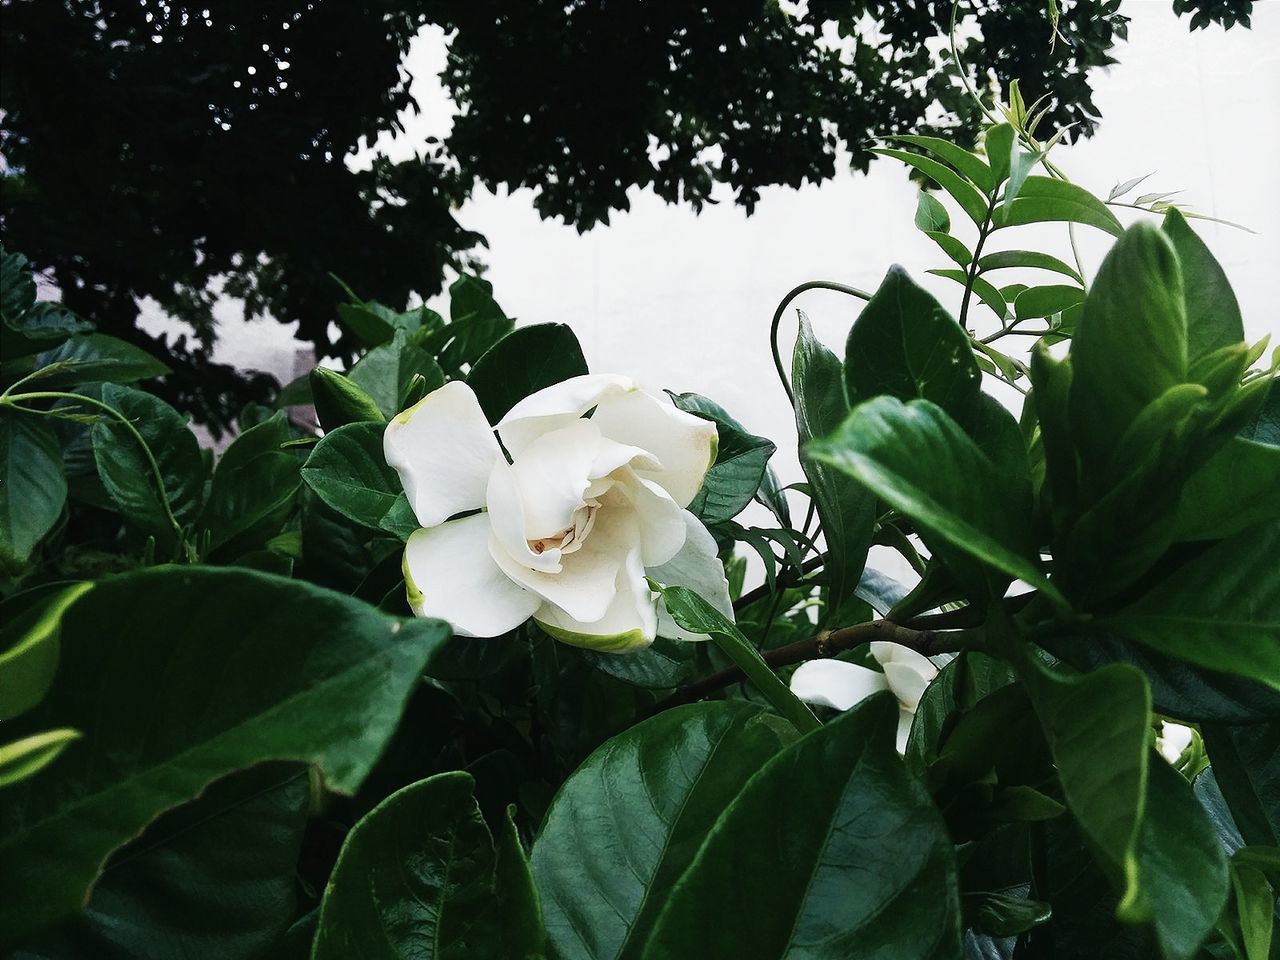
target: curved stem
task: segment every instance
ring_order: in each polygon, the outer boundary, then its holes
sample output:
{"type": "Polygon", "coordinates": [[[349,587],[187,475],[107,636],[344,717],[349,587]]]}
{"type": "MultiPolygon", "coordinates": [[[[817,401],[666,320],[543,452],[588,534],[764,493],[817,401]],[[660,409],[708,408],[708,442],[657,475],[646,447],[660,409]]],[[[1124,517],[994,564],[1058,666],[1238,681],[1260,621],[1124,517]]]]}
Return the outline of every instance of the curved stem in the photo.
{"type": "Polygon", "coordinates": [[[103,401],[76,393],[56,391],[34,391],[13,395],[7,393],[0,397],[0,405],[6,405],[32,413],[55,415],[50,411],[34,411],[19,406],[20,402],[47,399],[55,400],[62,399],[97,407],[119,422],[129,433],[139,445],[148,464],[159,494],[166,517],[174,532],[178,543],[183,543],[182,528],[172,511],[162,473],[151,449],[139,431],[123,413],[103,401]]]}
{"type": "Polygon", "coordinates": [[[774,313],[770,330],[771,347],[776,371],[790,403],[794,407],[794,395],[782,361],[778,343],[778,332],[782,316],[791,302],[801,294],[809,290],[818,289],[830,290],[859,298],[868,302],[872,295],[860,289],[833,281],[815,280],[803,283],[792,289],[779,304],[774,313]]]}
{"type": "Polygon", "coordinates": [[[999,124],[1002,120],[988,109],[970,81],[959,55],[956,40],[956,33],[957,17],[960,0],[954,0],[951,9],[948,35],[954,64],[964,87],[987,119],[994,124],[999,124]]]}

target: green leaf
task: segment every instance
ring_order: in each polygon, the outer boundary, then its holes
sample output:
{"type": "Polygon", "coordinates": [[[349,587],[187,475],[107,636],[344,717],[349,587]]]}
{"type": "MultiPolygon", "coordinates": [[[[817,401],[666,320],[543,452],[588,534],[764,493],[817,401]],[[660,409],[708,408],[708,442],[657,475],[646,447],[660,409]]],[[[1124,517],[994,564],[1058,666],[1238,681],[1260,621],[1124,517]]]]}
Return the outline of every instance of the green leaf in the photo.
{"type": "Polygon", "coordinates": [[[414,376],[419,374],[425,378],[427,391],[433,390],[444,384],[444,374],[429,350],[419,345],[402,330],[397,330],[390,341],[372,349],[348,371],[347,377],[373,399],[382,414],[389,420],[400,412],[400,401],[414,376]]]}
{"type": "Polygon", "coordinates": [[[1011,203],[1007,201],[997,210],[994,220],[996,228],[1039,222],[1074,222],[1093,226],[1117,237],[1124,233],[1124,227],[1106,205],[1087,191],[1069,182],[1048,177],[1028,175],[1011,203]]]}
{"type": "Polygon", "coordinates": [[[1071,285],[1043,285],[1029,288],[1019,293],[1014,302],[1014,313],[1017,320],[1049,317],[1068,309],[1084,300],[1085,292],[1080,287],[1071,285]]]}
{"type": "Polygon", "coordinates": [[[326,432],[348,423],[369,421],[374,422],[385,422],[386,418],[372,397],[354,381],[336,371],[318,366],[311,371],[309,378],[312,399],[318,422],[326,432]]]}
{"type": "Polygon", "coordinates": [[[1051,905],[1039,901],[992,892],[965,894],[966,912],[972,914],[975,927],[995,937],[1014,937],[1050,920],[1052,913],[1051,905]]]}
{"type": "Polygon", "coordinates": [[[949,257],[961,267],[967,267],[972,260],[972,254],[963,242],[947,233],[936,231],[925,231],[926,236],[930,237],[949,257]]]}
{"type": "Polygon", "coordinates": [[[984,272],[993,270],[1011,268],[1028,268],[1045,270],[1067,276],[1079,283],[1083,282],[1079,274],[1075,269],[1056,257],[1035,251],[1019,250],[1006,250],[984,255],[978,261],[980,270],[984,272]]]}
{"type": "Polygon", "coordinates": [[[1137,847],[1138,902],[1122,904],[1120,913],[1149,918],[1166,960],[1191,960],[1214,927],[1228,896],[1228,870],[1225,854],[1212,825],[1193,794],[1189,783],[1156,754],[1150,761],[1146,805],[1137,847]]]}
{"type": "MultiPolygon", "coordinates": [[[[672,689],[695,679],[699,666],[697,645],[690,642],[659,637],[650,646],[622,656],[615,653],[607,653],[581,648],[580,655],[597,669],[632,685],[648,689],[665,690],[672,689]]],[[[466,642],[473,645],[476,641],[468,638],[466,642]]]]}
{"type": "MultiPolygon", "coordinates": [[[[974,278],[972,282],[972,290],[998,317],[1003,319],[1007,312],[1007,305],[1003,293],[991,283],[979,276],[974,278]]],[[[968,272],[964,270],[946,269],[929,269],[927,273],[952,280],[963,287],[968,287],[970,283],[968,272]]]]}
{"type": "Polygon", "coordinates": [[[102,389],[102,401],[121,413],[141,435],[159,468],[164,488],[159,490],[152,466],[136,437],[113,417],[105,416],[90,428],[99,478],[127,522],[172,549],[176,546],[176,534],[169,519],[170,513],[180,526],[196,518],[204,497],[205,467],[197,440],[184,417],[163,401],[147,393],[109,383],[102,389]]]}
{"type": "Polygon", "coordinates": [[[1280,577],[1275,576],[1275,558],[1280,555],[1280,523],[1269,523],[1224,540],[1174,572],[1130,606],[1100,619],[1100,625],[1121,637],[1206,668],[1254,679],[1280,691],[1280,577]]]}
{"type": "Polygon", "coordinates": [[[879,960],[952,960],[960,955],[959,902],[952,845],[943,822],[923,786],[909,775],[894,747],[899,708],[889,695],[878,694],[777,754],[753,777],[712,828],[695,860],[669,894],[643,955],[645,960],[738,958],[830,960],[875,956],[879,960]]]}
{"type": "Polygon", "coordinates": [[[0,721],[9,720],[38,704],[52,683],[59,658],[59,631],[61,617],[68,607],[92,587],[92,583],[78,583],[67,586],[49,585],[26,592],[32,597],[10,597],[0,604],[3,625],[0,629],[0,721]]]}
{"type": "Polygon", "coordinates": [[[1217,782],[1245,842],[1252,846],[1280,846],[1280,719],[1269,722],[1235,726],[1205,724],[1202,731],[1217,782]]]}
{"type": "Polygon", "coordinates": [[[464,772],[436,774],[395,792],[371,811],[348,834],[324,895],[312,960],[346,960],[350,957],[435,960],[503,956],[494,884],[495,857],[492,839],[473,796],[474,780],[464,772]]]}
{"type": "Polygon", "coordinates": [[[1280,447],[1237,437],[1233,439],[1191,477],[1182,491],[1174,521],[1176,541],[1221,539],[1280,518],[1280,447]]]}
{"type": "Polygon", "coordinates": [[[927,191],[922,190],[918,192],[917,208],[914,220],[916,227],[927,233],[939,232],[945,234],[950,230],[950,218],[944,206],[927,191]]]}
{"type": "Polygon", "coordinates": [[[32,777],[57,758],[69,743],[80,738],[83,734],[71,728],[59,728],[30,735],[13,742],[0,744],[0,787],[10,787],[32,777]]]}
{"type": "Polygon", "coordinates": [[[0,321],[16,330],[24,314],[32,307],[36,299],[36,286],[27,258],[22,254],[15,251],[10,251],[0,244],[0,321]]]}
{"type": "Polygon", "coordinates": [[[1276,919],[1276,894],[1264,873],[1254,868],[1233,863],[1231,876],[1237,911],[1238,920],[1248,960],[1270,960],[1276,919]]]}
{"type": "Polygon", "coordinates": [[[1220,348],[1235,345],[1245,339],[1243,322],[1237,300],[1225,273],[1206,245],[1190,227],[1181,213],[1175,208],[1169,208],[1161,227],[1178,255],[1184,286],[1188,354],[1192,361],[1220,348]]]}
{"type": "Polygon", "coordinates": [[[53,770],[9,790],[0,811],[0,930],[14,940],[79,911],[106,857],[160,813],[191,798],[216,778],[266,759],[293,759],[316,765],[333,791],[350,794],[360,785],[398,723],[401,710],[431,653],[449,636],[450,628],[439,621],[394,619],[356,600],[300,582],[236,569],[163,566],[104,581],[72,605],[62,619],[62,659],[55,682],[39,707],[13,723],[32,730],[65,725],[83,731],[86,741],[68,750],[53,770]]]}
{"type": "Polygon", "coordinates": [[[495,887],[501,913],[502,933],[505,952],[509,957],[533,960],[542,958],[547,936],[543,920],[541,898],[536,886],[529,859],[525,851],[515,821],[516,805],[508,805],[496,838],[495,887]]]}
{"type": "Polygon", "coordinates": [[[792,693],[789,688],[765,662],[758,652],[737,627],[699,595],[683,586],[655,587],[660,592],[669,613],[681,627],[692,632],[709,634],[723,652],[735,663],[776,710],[802,732],[817,729],[820,724],[809,708],[792,693]]]}
{"type": "Polygon", "coordinates": [[[326,435],[313,449],[301,471],[302,480],[331,508],[349,519],[374,530],[384,529],[383,523],[398,518],[398,503],[403,494],[399,477],[386,462],[383,450],[383,425],[369,423],[354,423],[339,428],[326,435]]]}
{"type": "Polygon", "coordinates": [[[811,486],[811,492],[826,543],[827,553],[824,574],[828,590],[827,609],[835,612],[859,583],[870,546],[876,511],[876,496],[851,477],[827,464],[802,454],[807,444],[836,430],[848,414],[844,369],[839,359],[817,340],[807,319],[802,316],[792,361],[792,381],[801,466],[811,486]]]}
{"type": "Polygon", "coordinates": [[[60,445],[52,427],[41,416],[21,413],[8,409],[0,409],[0,569],[16,570],[27,563],[39,542],[48,534],[60,517],[66,500],[67,488],[60,445]]]}
{"type": "Polygon", "coordinates": [[[709,830],[751,776],[790,739],[788,729],[759,707],[738,701],[716,701],[675,708],[635,725],[596,750],[560,789],[546,815],[531,860],[542,898],[551,952],[558,957],[609,960],[638,957],[674,885],[693,860],[709,830]]]}
{"type": "Polygon", "coordinates": [[[1126,902],[1138,896],[1138,845],[1148,773],[1148,731],[1150,727],[1150,693],[1142,673],[1129,665],[1113,664],[1081,676],[1066,676],[1029,661],[1022,673],[1056,765],[1066,803],[1091,844],[1095,858],[1105,867],[1114,885],[1126,892],[1126,902]]]}
{"type": "Polygon", "coordinates": [[[1009,176],[1011,156],[1016,139],[1015,131],[1009,123],[1001,123],[988,128],[985,133],[985,147],[991,171],[991,186],[987,192],[992,192],[1009,176]]]}
{"type": "MultiPolygon", "coordinates": [[[[880,397],[855,407],[838,432],[808,446],[808,454],[848,472],[890,505],[916,521],[930,550],[950,558],[967,554],[1013,578],[1023,579],[1065,607],[1065,601],[1039,568],[1029,509],[1011,509],[1020,499],[1019,486],[996,470],[991,461],[944,411],[926,399],[904,404],[892,397],[880,397]]],[[[1007,580],[987,577],[992,595],[1002,595],[1007,580]]]]}
{"type": "MultiPolygon", "coordinates": [[[[952,197],[975,225],[981,227],[987,216],[988,202],[981,192],[950,167],[931,158],[898,149],[879,148],[870,151],[875,154],[892,157],[906,163],[934,181],[952,197]]],[[[981,160],[974,155],[973,160],[985,167],[981,160]]]]}
{"type": "Polygon", "coordinates": [[[885,393],[906,400],[922,397],[932,401],[955,415],[966,408],[979,391],[981,378],[967,334],[929,293],[914,283],[901,267],[892,267],[851,328],[846,346],[845,369],[848,395],[851,405],[885,393]]]}
{"type": "Polygon", "coordinates": [[[361,302],[338,304],[336,309],[340,326],[355,336],[363,347],[372,348],[387,342],[395,335],[396,327],[388,316],[393,312],[381,304],[361,302]]]}
{"type": "Polygon", "coordinates": [[[901,135],[893,139],[916,146],[928,151],[952,166],[985,193],[991,193],[999,182],[986,162],[979,156],[950,141],[935,137],[912,135],[901,135]]]}
{"type": "Polygon", "coordinates": [[[224,553],[241,553],[260,547],[279,532],[294,504],[301,486],[300,462],[296,456],[279,448],[291,435],[284,411],[279,411],[269,419],[242,433],[226,450],[217,463],[202,521],[211,534],[210,552],[224,547],[224,553]]]}
{"type": "Polygon", "coordinates": [[[307,771],[294,764],[267,764],[226,777],[211,785],[200,797],[160,816],[135,840],[110,859],[95,887],[83,917],[25,945],[13,960],[170,960],[175,957],[216,957],[220,960],[255,960],[276,943],[295,915],[298,862],[309,800],[307,771]]]}
{"type": "Polygon", "coordinates": [[[1046,154],[1042,151],[1028,151],[1015,144],[1011,147],[1009,180],[1001,201],[1000,213],[1004,212],[1008,206],[1016,201],[1032,171],[1044,158],[1046,154]]]}
{"type": "Polygon", "coordinates": [[[1006,664],[977,651],[965,651],[943,667],[934,681],[927,686],[918,703],[908,739],[905,758],[909,769],[919,776],[936,759],[944,734],[950,731],[961,714],[971,710],[988,695],[1012,682],[1012,672],[1006,664]]]}
{"type": "Polygon", "coordinates": [[[36,359],[37,367],[55,367],[54,370],[38,379],[38,389],[59,389],[65,386],[93,382],[129,383],[166,375],[171,371],[165,364],[139,348],[108,334],[92,333],[72,337],[53,349],[40,354],[36,359]]]}
{"type": "Polygon", "coordinates": [[[1107,255],[1086,299],[1079,326],[1072,343],[1073,376],[1070,395],[1070,415],[1079,447],[1095,465],[1104,465],[1118,447],[1121,437],[1144,408],[1171,388],[1187,381],[1186,323],[1178,262],[1172,247],[1156,228],[1140,223],[1128,230],[1107,255]]]}
{"type": "Polygon", "coordinates": [[[715,460],[705,476],[702,486],[688,506],[689,510],[707,525],[721,523],[737,516],[756,496],[765,478],[769,460],[777,449],[768,439],[750,434],[720,406],[707,398],[692,393],[670,394],[676,407],[716,423],[718,435],[715,460]]]}
{"type": "Polygon", "coordinates": [[[589,372],[579,343],[571,328],[563,324],[545,323],[514,330],[489,348],[475,363],[467,377],[467,384],[472,387],[489,422],[494,425],[519,401],[541,389],[589,372]]]}

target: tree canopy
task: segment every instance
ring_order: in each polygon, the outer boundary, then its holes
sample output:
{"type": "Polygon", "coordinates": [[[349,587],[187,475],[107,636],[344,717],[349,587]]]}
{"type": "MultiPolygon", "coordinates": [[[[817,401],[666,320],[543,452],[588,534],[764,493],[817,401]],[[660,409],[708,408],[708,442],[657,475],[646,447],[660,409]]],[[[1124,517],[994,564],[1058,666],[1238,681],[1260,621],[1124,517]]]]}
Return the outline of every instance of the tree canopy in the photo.
{"type": "MultiPolygon", "coordinates": [[[[588,229],[628,206],[627,190],[638,186],[699,209],[722,183],[749,212],[765,186],[820,182],[836,175],[843,145],[856,169],[866,170],[874,137],[910,132],[971,139],[979,121],[937,40],[946,34],[952,5],[942,0],[814,0],[796,11],[775,1],[638,3],[375,0],[202,1],[6,0],[3,21],[0,150],[4,159],[2,222],[5,243],[24,252],[60,286],[65,303],[109,331],[143,344],[151,338],[136,327],[139,298],[149,297],[192,327],[194,338],[164,345],[175,371],[166,385],[169,396],[215,424],[226,421],[237,399],[267,390],[207,361],[216,332],[211,309],[221,291],[245,298],[248,313],[299,323],[299,335],[325,354],[350,355],[356,343],[330,334],[337,274],[359,293],[396,306],[440,291],[447,267],[473,267],[485,239],[457,219],[456,210],[476,186],[532,187],[538,212],[588,229]],[[442,79],[458,110],[449,135],[399,163],[381,156],[366,170],[347,165],[354,151],[416,107],[402,63],[412,37],[432,23],[446,31],[449,58],[442,79]]],[[[966,62],[984,78],[1020,79],[1025,92],[1050,95],[1047,122],[1087,137],[1098,120],[1088,70],[1113,62],[1108,52],[1127,30],[1119,0],[1081,0],[1063,5],[1053,44],[1043,0],[1008,0],[961,7],[966,62]]],[[[1247,23],[1252,0],[1179,0],[1192,25],[1247,23]]]]}

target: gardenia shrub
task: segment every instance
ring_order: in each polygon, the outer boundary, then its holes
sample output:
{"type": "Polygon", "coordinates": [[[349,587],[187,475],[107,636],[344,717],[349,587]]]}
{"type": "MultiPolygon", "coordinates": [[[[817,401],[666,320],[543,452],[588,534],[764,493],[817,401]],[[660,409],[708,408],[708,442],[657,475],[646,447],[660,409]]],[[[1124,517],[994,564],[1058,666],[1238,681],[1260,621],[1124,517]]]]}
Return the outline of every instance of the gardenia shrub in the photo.
{"type": "Polygon", "coordinates": [[[1015,86],[975,152],[922,136],[885,148],[944,191],[921,194],[915,220],[952,263],[936,272],[957,282],[958,318],[897,267],[873,293],[819,280],[789,293],[773,318],[773,354],[794,412],[806,481],[783,489],[768,465],[774,448],[713,401],[589,370],[571,330],[555,323],[515,328],[482,279],[463,275],[452,287],[448,320],[425,306],[401,313],[348,293],[337,318],[368,350],[346,373],[320,369],[282,391],[279,409],[246,408],[238,437],[213,463],[180,414],[140,386],[164,367],[36,294],[21,255],[3,254],[0,493],[0,944],[15,958],[747,958],[1138,958],[1263,960],[1271,954],[1280,853],[1280,400],[1263,344],[1248,344],[1227,277],[1181,212],[1153,198],[1099,200],[1056,169],[1015,86]],[[841,358],[819,342],[804,319],[787,364],[779,329],[789,303],[816,286],[864,299],[841,358]],[[1055,254],[1019,246],[1019,225],[1046,221],[1115,237],[1096,277],[1055,254]],[[872,545],[896,550],[917,575],[904,585],[866,563],[872,545]],[[323,435],[293,427],[283,407],[313,403],[323,435]],[[745,552],[761,557],[766,582],[744,590],[745,552]],[[1023,397],[1012,412],[984,389],[999,380],[1023,397]],[[740,521],[752,500],[769,508],[768,527],[740,521]],[[1146,210],[1127,230],[1114,208],[1146,210]],[[1028,337],[1030,360],[1004,346],[1028,337]]]}

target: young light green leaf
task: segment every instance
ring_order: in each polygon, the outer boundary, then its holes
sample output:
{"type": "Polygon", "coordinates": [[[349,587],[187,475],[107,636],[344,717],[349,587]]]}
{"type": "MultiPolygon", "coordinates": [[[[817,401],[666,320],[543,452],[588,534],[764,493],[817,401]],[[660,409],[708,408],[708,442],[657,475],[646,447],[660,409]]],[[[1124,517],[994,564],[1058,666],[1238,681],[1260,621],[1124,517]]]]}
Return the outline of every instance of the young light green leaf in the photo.
{"type": "Polygon", "coordinates": [[[621,960],[638,957],[675,883],[691,864],[709,830],[754,773],[793,737],[788,728],[758,706],[738,701],[715,701],[670,709],[629,729],[600,746],[570,777],[551,804],[534,847],[532,865],[542,899],[552,955],[590,960],[621,960]]]}
{"type": "Polygon", "coordinates": [[[0,787],[10,787],[33,776],[55,760],[68,744],[82,736],[79,731],[68,728],[60,728],[30,735],[8,743],[0,744],[0,787]]]}
{"type": "Polygon", "coordinates": [[[3,624],[0,628],[0,721],[10,720],[39,703],[52,682],[59,658],[59,630],[62,615],[79,597],[92,588],[93,583],[85,582],[61,586],[56,584],[39,587],[5,600],[0,606],[3,624]]]}
{"type": "Polygon", "coordinates": [[[62,615],[62,658],[55,681],[39,707],[13,722],[19,735],[56,724],[81,730],[93,748],[70,750],[51,771],[8,789],[0,813],[0,929],[12,941],[80,911],[106,857],[161,812],[189,799],[218,777],[267,759],[294,759],[317,765],[332,790],[352,794],[380,755],[430,655],[451,633],[441,621],[392,618],[357,600],[300,582],[239,569],[167,566],[101,581],[62,615]]]}
{"type": "Polygon", "coordinates": [[[385,422],[386,417],[371,396],[354,381],[340,373],[318,365],[309,374],[312,402],[315,408],[317,420],[325,431],[331,431],[342,425],[355,422],[385,422]]]}
{"type": "Polygon", "coordinates": [[[711,829],[696,858],[667,897],[642,956],[646,960],[739,960],[744,957],[776,960],[838,960],[872,956],[885,960],[952,960],[960,955],[960,910],[953,848],[943,822],[924,787],[908,773],[895,748],[898,706],[888,694],[878,694],[775,755],[748,783],[711,829]],[[781,811],[804,811],[780,828],[781,811]],[[707,904],[715,903],[715,923],[708,922],[707,904]]]}
{"type": "Polygon", "coordinates": [[[1009,268],[1029,268],[1040,269],[1062,274],[1082,284],[1082,279],[1075,269],[1054,256],[1034,251],[1020,250],[1006,250],[984,255],[979,260],[979,268],[981,272],[1009,268]]]}
{"type": "MultiPolygon", "coordinates": [[[[876,154],[892,157],[906,163],[934,181],[952,197],[975,225],[981,227],[987,217],[988,203],[982,193],[967,180],[958,174],[950,167],[931,158],[903,150],[881,148],[870,151],[876,154]]],[[[978,157],[972,157],[976,162],[983,163],[978,157]]]]}
{"type": "Polygon", "coordinates": [[[979,156],[950,141],[936,137],[913,135],[901,135],[892,139],[916,146],[928,151],[956,169],[981,190],[988,194],[992,192],[998,182],[988,164],[979,156]]]}
{"type": "Polygon", "coordinates": [[[921,190],[918,194],[916,211],[914,220],[916,227],[927,233],[934,232],[948,233],[950,229],[950,218],[944,206],[927,191],[921,190]]]}

